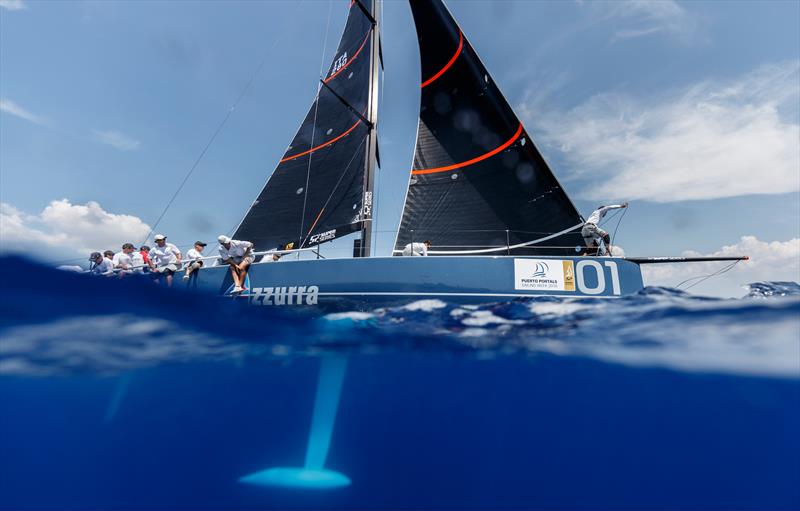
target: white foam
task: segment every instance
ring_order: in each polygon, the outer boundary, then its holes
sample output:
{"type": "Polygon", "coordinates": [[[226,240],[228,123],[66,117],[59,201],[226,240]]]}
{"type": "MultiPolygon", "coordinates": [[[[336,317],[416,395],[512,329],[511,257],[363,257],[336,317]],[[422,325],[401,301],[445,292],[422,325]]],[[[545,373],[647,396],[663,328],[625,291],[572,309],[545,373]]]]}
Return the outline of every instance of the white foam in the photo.
{"type": "Polygon", "coordinates": [[[354,311],[350,311],[352,312],[334,313],[328,314],[324,316],[324,319],[331,321],[340,321],[347,320],[356,322],[361,321],[366,321],[375,317],[376,316],[372,313],[354,311]]]}
{"type": "Polygon", "coordinates": [[[469,326],[480,327],[492,324],[504,325],[520,325],[526,323],[522,320],[510,320],[494,315],[491,311],[487,311],[473,311],[470,316],[462,320],[462,324],[469,326]]]}
{"type": "Polygon", "coordinates": [[[587,304],[582,304],[574,302],[537,302],[529,304],[529,310],[536,315],[541,315],[562,316],[569,315],[581,310],[588,308],[587,304]]]}
{"type": "Polygon", "coordinates": [[[430,312],[434,310],[443,308],[447,306],[446,302],[436,299],[423,299],[425,300],[420,300],[407,304],[402,308],[409,311],[419,311],[430,312]]]}

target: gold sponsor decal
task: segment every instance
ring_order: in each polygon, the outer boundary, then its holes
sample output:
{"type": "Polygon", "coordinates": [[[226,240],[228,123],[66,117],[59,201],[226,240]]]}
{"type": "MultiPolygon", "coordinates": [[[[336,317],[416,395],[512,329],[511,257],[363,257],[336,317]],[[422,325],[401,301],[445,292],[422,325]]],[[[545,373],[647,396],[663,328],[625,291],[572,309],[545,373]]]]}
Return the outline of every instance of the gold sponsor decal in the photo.
{"type": "Polygon", "coordinates": [[[564,277],[564,291],[575,291],[575,281],[574,270],[572,261],[562,261],[564,277]]]}

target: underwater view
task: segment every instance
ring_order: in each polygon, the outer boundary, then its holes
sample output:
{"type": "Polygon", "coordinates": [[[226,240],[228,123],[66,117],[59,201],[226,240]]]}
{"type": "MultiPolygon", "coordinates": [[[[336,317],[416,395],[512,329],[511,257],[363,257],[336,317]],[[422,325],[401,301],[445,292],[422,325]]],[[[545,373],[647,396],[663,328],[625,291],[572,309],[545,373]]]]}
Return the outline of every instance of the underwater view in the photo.
{"type": "Polygon", "coordinates": [[[426,300],[386,308],[319,315],[260,307],[204,295],[156,287],[146,280],[96,278],[51,269],[16,257],[0,259],[0,509],[351,509],[568,509],[593,508],[790,509],[800,507],[800,288],[796,283],[754,283],[741,299],[705,298],[666,288],[648,287],[638,294],[614,300],[524,299],[477,306],[426,300]]]}

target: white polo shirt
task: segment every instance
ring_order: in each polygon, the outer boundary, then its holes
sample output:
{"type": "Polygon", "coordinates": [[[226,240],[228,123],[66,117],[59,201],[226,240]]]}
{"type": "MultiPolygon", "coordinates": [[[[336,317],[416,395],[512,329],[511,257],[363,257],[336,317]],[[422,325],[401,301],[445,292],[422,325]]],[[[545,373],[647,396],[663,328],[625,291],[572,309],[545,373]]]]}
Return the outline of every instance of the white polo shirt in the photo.
{"type": "Polygon", "coordinates": [[[252,243],[248,241],[232,240],[230,242],[230,248],[226,249],[223,245],[219,245],[219,255],[223,261],[230,258],[243,257],[247,252],[247,251],[253,247],[252,243]]]}
{"type": "Polygon", "coordinates": [[[152,247],[149,253],[150,260],[157,266],[164,266],[177,263],[177,258],[181,253],[179,249],[172,243],[165,243],[163,247],[156,244],[152,247]]]}
{"type": "Polygon", "coordinates": [[[204,257],[201,252],[197,251],[197,250],[193,248],[189,250],[188,249],[186,256],[187,260],[196,260],[201,259],[204,257]]]}
{"type": "Polygon", "coordinates": [[[123,252],[118,252],[113,257],[112,261],[114,268],[129,269],[133,266],[133,261],[131,255],[123,252]]]}

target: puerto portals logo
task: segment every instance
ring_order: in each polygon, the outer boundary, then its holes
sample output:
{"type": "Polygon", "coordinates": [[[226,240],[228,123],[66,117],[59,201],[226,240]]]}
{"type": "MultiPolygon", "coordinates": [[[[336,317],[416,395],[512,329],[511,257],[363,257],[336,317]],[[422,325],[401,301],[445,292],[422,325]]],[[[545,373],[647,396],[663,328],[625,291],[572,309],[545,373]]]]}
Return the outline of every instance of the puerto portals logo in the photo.
{"type": "Polygon", "coordinates": [[[537,262],[535,271],[532,275],[533,278],[537,278],[546,277],[549,270],[549,266],[544,262],[537,262]]]}
{"type": "Polygon", "coordinates": [[[514,259],[515,289],[520,290],[543,291],[575,291],[574,271],[572,261],[552,259],[514,259]]]}

